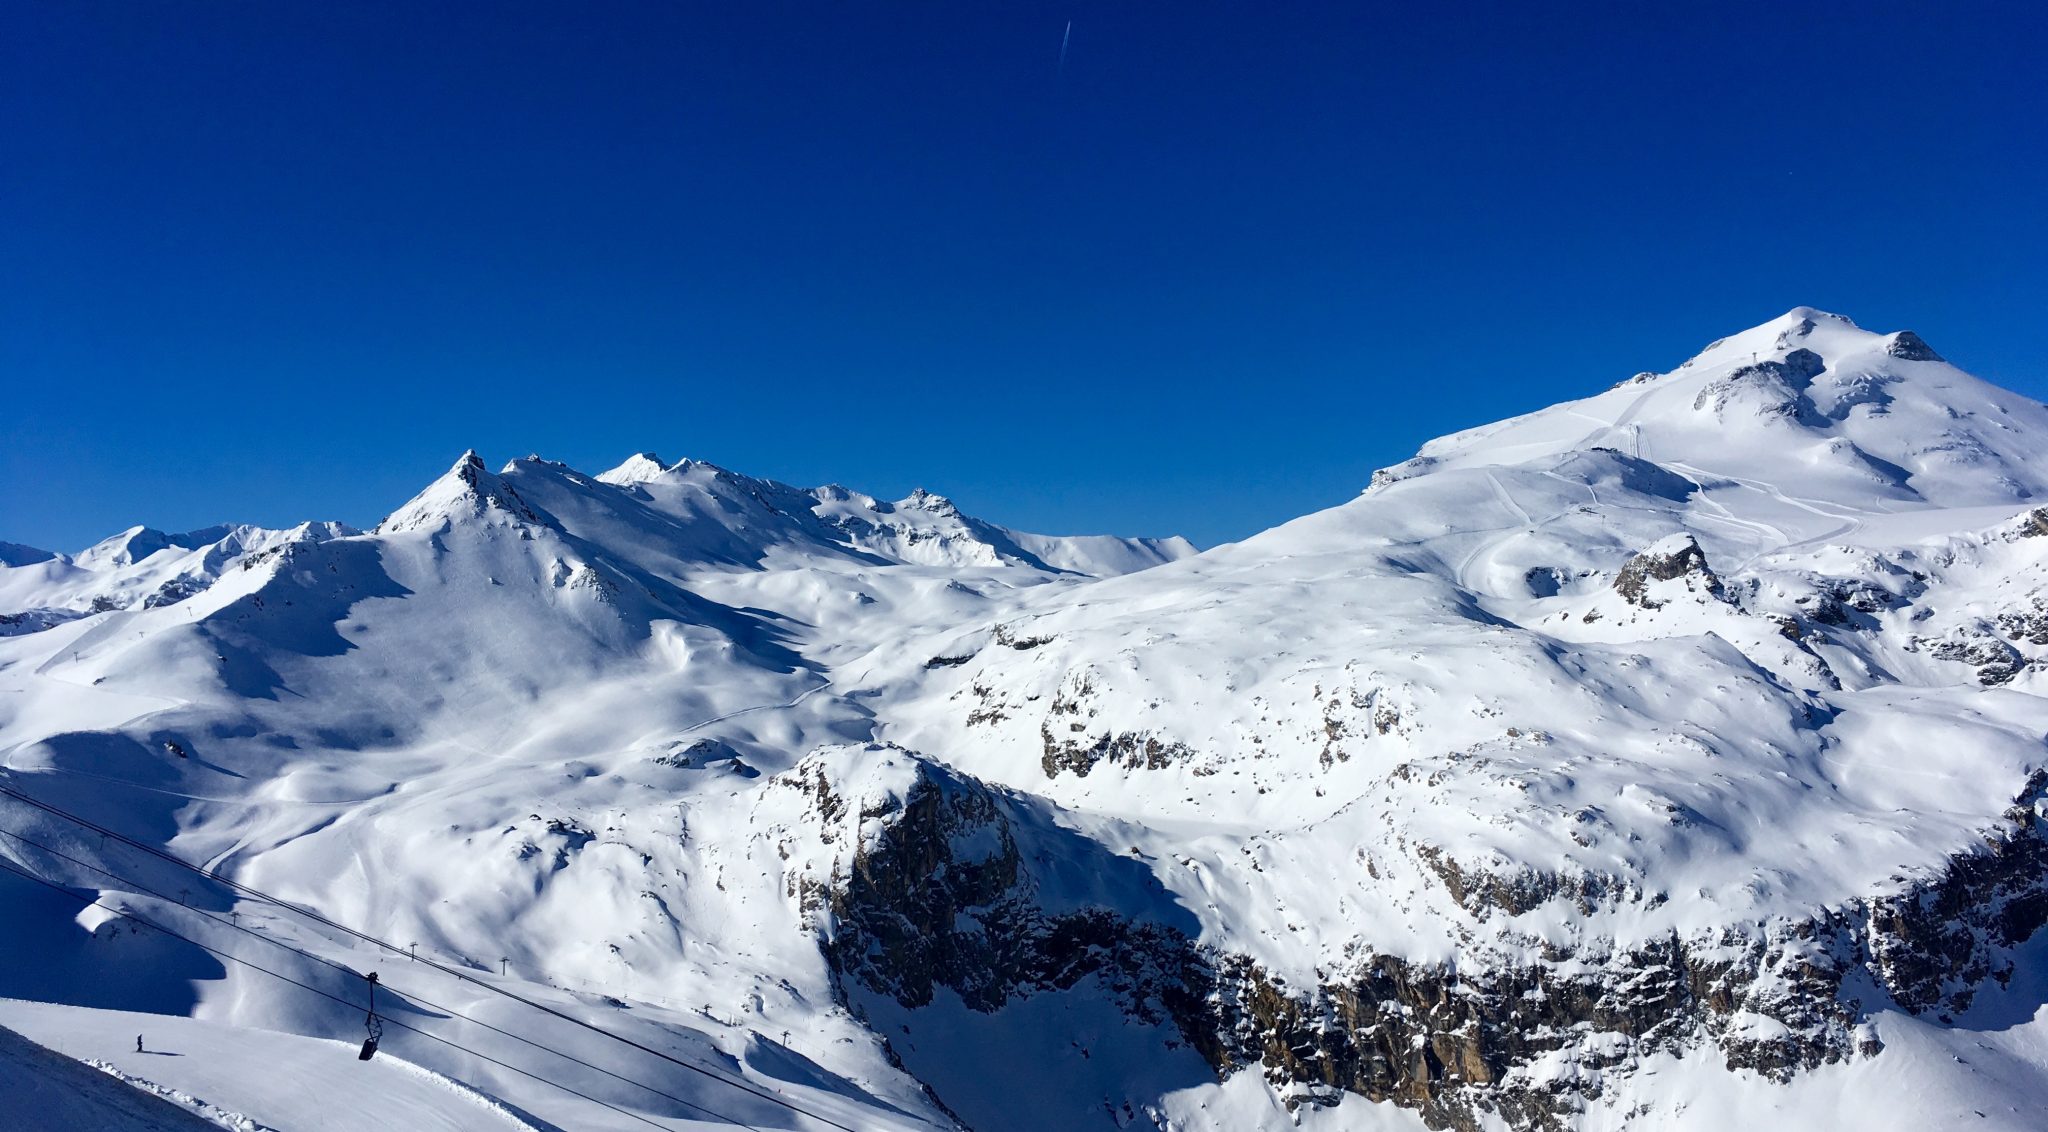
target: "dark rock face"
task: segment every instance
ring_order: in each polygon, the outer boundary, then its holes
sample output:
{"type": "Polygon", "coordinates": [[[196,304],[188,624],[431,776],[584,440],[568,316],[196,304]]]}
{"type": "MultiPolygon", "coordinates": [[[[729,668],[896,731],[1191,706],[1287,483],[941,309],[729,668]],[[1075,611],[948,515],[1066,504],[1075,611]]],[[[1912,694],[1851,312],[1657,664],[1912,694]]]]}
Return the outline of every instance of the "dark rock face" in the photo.
{"type": "Polygon", "coordinates": [[[1131,769],[1162,769],[1192,757],[1193,752],[1183,744],[1140,731],[1094,733],[1086,720],[1096,713],[1087,705],[1095,690],[1091,679],[1084,677],[1077,683],[1065,684],[1055,696],[1040,727],[1043,750],[1041,766],[1048,778],[1056,778],[1061,772],[1071,772],[1077,777],[1086,777],[1097,764],[1106,761],[1131,769]]]}
{"type": "Polygon", "coordinates": [[[1999,630],[2014,641],[2021,641],[2035,645],[2048,645],[2048,599],[2035,593],[2027,606],[1999,613],[1994,619],[1999,630]]]}
{"type": "Polygon", "coordinates": [[[2025,941],[2048,922],[2048,771],[2036,771],[2005,816],[2005,825],[1989,837],[1982,852],[1953,859],[1941,881],[1871,904],[1868,931],[1872,964],[1883,985],[1901,1005],[1915,1011],[1966,1009],[1987,977],[2005,985],[2014,972],[2008,949],[2025,941]]]}
{"type": "Polygon", "coordinates": [[[1048,778],[1056,777],[1065,770],[1085,778],[1095,765],[1106,760],[1129,769],[1163,769],[1191,756],[1192,752],[1184,745],[1137,732],[1126,732],[1099,735],[1091,739],[1057,735],[1050,720],[1040,728],[1044,748],[1041,764],[1048,778]]]}
{"type": "MultiPolygon", "coordinates": [[[[821,926],[821,946],[837,975],[912,1007],[929,1004],[935,986],[951,988],[972,1008],[992,1012],[1013,998],[1041,991],[1067,989],[1089,975],[1103,975],[1135,1017],[1155,1023],[1165,1020],[1160,998],[1187,984],[1190,975],[1178,968],[1192,958],[1185,934],[1162,925],[1136,922],[1105,908],[1048,913],[1033,899],[1037,886],[1020,849],[1010,800],[984,784],[918,759],[915,781],[906,792],[859,811],[860,827],[875,832],[846,847],[832,879],[790,874],[789,891],[821,926]]],[[[812,813],[827,830],[851,811],[823,766],[806,762],[780,781],[809,795],[812,813]]]]}
{"type": "Polygon", "coordinates": [[[1427,456],[1417,456],[1401,463],[1375,470],[1370,478],[1368,490],[1380,489],[1424,473],[1441,462],[1436,458],[1427,456]]]}
{"type": "Polygon", "coordinates": [[[1599,1093],[1597,1072],[1544,1081],[1513,1072],[1541,1058],[1562,1057],[1585,1071],[1622,1069],[1639,1056],[1717,1044],[1731,1068],[1750,1068],[1775,1079],[1850,1056],[1853,1009],[1835,1000],[1846,966],[1831,948],[1812,948],[1813,936],[1835,934],[1825,926],[1803,925],[1765,943],[1731,937],[1708,947],[1667,940],[1566,974],[1566,954],[1555,963],[1464,972],[1374,955],[1353,976],[1302,991],[1288,989],[1242,956],[1219,956],[1207,967],[1201,1014],[1175,1019],[1221,1074],[1256,1065],[1274,1085],[1309,1082],[1416,1109],[1433,1128],[1476,1129],[1490,1112],[1519,1128],[1560,1128],[1599,1093]],[[1768,1038],[1737,1022],[1748,1015],[1772,1020],[1768,1038]]]}
{"type": "Polygon", "coordinates": [[[1694,401],[1693,410],[1721,416],[1740,406],[1763,417],[1780,417],[1809,424],[1819,423],[1822,418],[1808,395],[1812,380],[1826,371],[1826,360],[1810,349],[1793,349],[1781,359],[1764,360],[1740,367],[1702,386],[1694,401]]]}
{"type": "Polygon", "coordinates": [[[1651,610],[1661,608],[1662,603],[1648,596],[1650,583],[1684,578],[1689,591],[1704,593],[1718,599],[1726,598],[1722,581],[1711,569],[1700,546],[1689,535],[1683,537],[1681,544],[1668,552],[1646,551],[1630,557],[1616,577],[1613,588],[1629,603],[1651,610]]]}
{"type": "Polygon", "coordinates": [[[1988,687],[2008,683],[2026,669],[2031,661],[2007,642],[1987,632],[1971,632],[1963,631],[1947,639],[1931,641],[1915,640],[1916,644],[1924,646],[1935,659],[1965,664],[1976,668],[1979,683],[1988,687]]]}
{"type": "Polygon", "coordinates": [[[206,588],[208,583],[201,579],[188,576],[180,576],[167,581],[155,592],[146,597],[143,602],[144,608],[156,608],[176,604],[198,594],[206,588]]]}
{"type": "Polygon", "coordinates": [[[1888,355],[1903,360],[1937,362],[1945,360],[1917,334],[1909,330],[1902,330],[1888,337],[1885,349],[1888,355]]]}
{"type": "MultiPolygon", "coordinates": [[[[1020,835],[1021,801],[920,759],[915,785],[854,825],[864,831],[833,879],[791,876],[790,887],[820,924],[821,948],[841,980],[913,1007],[930,1002],[935,986],[952,988],[973,1008],[990,1012],[1019,996],[1067,989],[1095,975],[1136,1022],[1168,1024],[1222,1076],[1255,1068],[1293,1103],[1325,1104],[1349,1092],[1415,1109],[1431,1127],[1473,1131],[1492,1118],[1522,1129],[1560,1129],[1600,1094],[1602,1073],[1624,1073],[1642,1055],[1713,1047],[1729,1065],[1781,1081],[1818,1066],[1878,1052],[1874,1038],[1856,1036],[1865,1004],[1844,996],[1845,980],[1860,968],[1899,1006],[1916,1013],[1964,1008],[1988,978],[2004,983],[2013,971],[2012,949],[2048,923],[2048,772],[2037,772],[1981,848],[1953,859],[1944,874],[1891,897],[1700,938],[1670,937],[1629,950],[1545,952],[1540,958],[1488,965],[1482,948],[1451,967],[1368,953],[1311,986],[1292,986],[1248,957],[1199,944],[1183,929],[1128,909],[1090,908],[1053,913],[1039,906],[1033,860],[1020,835]],[[1541,1061],[1578,1070],[1539,1076],[1517,1071],[1541,1061]]],[[[1460,874],[1461,903],[1503,912],[1571,895],[1568,885],[1502,885],[1460,874]]],[[[805,765],[783,781],[808,795],[811,819],[843,828],[849,805],[821,767],[805,765]]],[[[1104,849],[1069,833],[1085,854],[1104,849]]]]}
{"type": "Polygon", "coordinates": [[[1049,644],[1055,639],[1051,636],[1023,635],[1016,634],[1009,626],[998,624],[993,631],[993,639],[998,645],[1020,651],[1028,651],[1049,644]]]}
{"type": "Polygon", "coordinates": [[[33,609],[14,613],[0,613],[0,637],[26,634],[40,631],[87,615],[77,610],[33,609]]]}

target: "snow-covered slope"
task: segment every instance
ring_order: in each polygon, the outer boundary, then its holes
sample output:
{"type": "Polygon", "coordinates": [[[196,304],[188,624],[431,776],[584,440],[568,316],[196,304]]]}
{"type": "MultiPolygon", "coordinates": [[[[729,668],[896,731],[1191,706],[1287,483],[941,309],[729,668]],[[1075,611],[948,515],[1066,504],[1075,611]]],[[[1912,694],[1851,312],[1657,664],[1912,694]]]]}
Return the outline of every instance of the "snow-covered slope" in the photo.
{"type": "Polygon", "coordinates": [[[35,1127],[46,1132],[213,1132],[223,1126],[188,1108],[39,1045],[6,1028],[0,1027],[0,1104],[0,1111],[14,1127],[35,1127]]]}
{"type": "MultiPolygon", "coordinates": [[[[1600,394],[1434,441],[1349,502],[1198,556],[1181,541],[1051,538],[997,528],[923,491],[895,503],[640,456],[596,478],[532,457],[491,472],[472,453],[366,535],[330,528],[145,537],[0,569],[0,591],[24,613],[0,647],[0,782],[259,888],[860,1127],[1711,1127],[1774,1116],[1822,1126],[2039,1125],[2048,1103],[2048,1017],[2029,966],[2048,907],[2048,472],[2048,408],[1965,375],[1910,333],[1876,334],[1804,307],[1600,394]],[[175,603],[143,599],[179,577],[196,579],[175,603]]],[[[0,976],[0,992],[332,1037],[352,1021],[287,983],[174,946],[0,875],[34,963],[0,976]]],[[[383,962],[398,994],[485,1011],[505,1030],[561,1024],[289,911],[107,848],[62,818],[0,798],[0,854],[84,894],[107,893],[225,949],[260,947],[241,922],[355,972],[383,962]]],[[[428,1048],[404,1054],[547,1121],[590,1127],[591,1105],[499,1067],[428,1048]]],[[[690,1110],[586,1068],[578,1087],[672,1126],[690,1110]]],[[[770,1102],[701,1078],[685,1100],[780,1120],[770,1102]]],[[[532,1053],[499,1031],[446,1026],[492,1058],[532,1053]]],[[[595,1037],[608,1071],[641,1081],[657,1065],[595,1037]]]]}
{"type": "MultiPolygon", "coordinates": [[[[153,1015],[0,1000],[0,1020],[40,1043],[43,1057],[59,1050],[82,1063],[68,1069],[22,1074],[45,1082],[60,1072],[74,1087],[40,1102],[9,1089],[4,1104],[15,1105],[16,1127],[83,1132],[124,1132],[158,1125],[102,1119],[90,1110],[69,1118],[52,1109],[82,1100],[139,1094],[152,1113],[163,1114],[164,1129],[224,1128],[241,1132],[352,1132],[365,1128],[402,1128],[424,1132],[540,1132],[540,1125],[441,1075],[389,1055],[356,1064],[353,1044],[153,1015]],[[336,1072],[336,1063],[346,1061],[348,1072],[336,1072]]],[[[28,1042],[0,1030],[0,1056],[28,1042]]]]}

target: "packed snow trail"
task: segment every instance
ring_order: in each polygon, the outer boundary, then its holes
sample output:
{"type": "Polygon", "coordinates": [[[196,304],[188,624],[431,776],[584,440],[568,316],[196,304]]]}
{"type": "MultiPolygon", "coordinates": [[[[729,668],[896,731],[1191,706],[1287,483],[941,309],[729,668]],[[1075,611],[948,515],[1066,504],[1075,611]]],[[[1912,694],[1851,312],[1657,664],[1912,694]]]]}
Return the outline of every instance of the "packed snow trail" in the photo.
{"type": "Polygon", "coordinates": [[[136,1088],[122,1080],[23,1037],[14,1030],[0,1024],[0,1121],[9,1127],[47,1132],[214,1132],[233,1125],[205,1117],[190,1107],[136,1088]]]}

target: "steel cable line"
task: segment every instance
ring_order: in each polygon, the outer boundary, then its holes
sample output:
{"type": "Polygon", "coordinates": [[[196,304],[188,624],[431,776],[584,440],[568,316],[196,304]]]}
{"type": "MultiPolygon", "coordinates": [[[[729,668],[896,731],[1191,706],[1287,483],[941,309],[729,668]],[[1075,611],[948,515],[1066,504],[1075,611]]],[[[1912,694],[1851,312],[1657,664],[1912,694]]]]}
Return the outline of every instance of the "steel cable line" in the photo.
{"type": "MultiPolygon", "coordinates": [[[[750,1129],[754,1126],[602,1067],[421,996],[398,991],[387,983],[379,983],[401,998],[512,1039],[580,1066],[636,1087],[710,1117],[750,1129]]],[[[222,926],[251,936],[314,963],[320,964],[353,978],[363,978],[362,974],[332,960],[313,954],[280,939],[241,925],[204,909],[180,903],[182,907],[222,926]]],[[[132,891],[150,895],[169,904],[173,898],[139,882],[1,827],[0,834],[108,878],[132,891]]]]}
{"type": "MultiPolygon", "coordinates": [[[[245,959],[214,948],[156,923],[130,910],[110,906],[91,899],[86,907],[98,907],[115,915],[131,920],[221,958],[247,967],[353,1009],[360,1009],[361,1005],[245,959]]],[[[551,1086],[582,1099],[666,1132],[673,1132],[670,1128],[648,1117],[614,1105],[568,1086],[510,1064],[394,1018],[379,1016],[382,1021],[430,1039],[502,1068],[551,1086]]],[[[0,860],[0,869],[76,899],[83,898],[64,886],[17,867],[13,862],[0,860]]],[[[729,1123],[739,1124],[724,1117],[717,1117],[729,1123]]]]}
{"type": "Polygon", "coordinates": [[[10,797],[178,867],[213,880],[266,903],[282,908],[375,946],[395,956],[403,956],[471,984],[716,1081],[843,1132],[861,1131],[794,1104],[786,1098],[725,1076],[517,993],[500,987],[430,958],[421,959],[408,949],[333,920],[317,912],[273,896],[254,887],[103,826],[1,783],[0,796],[10,797]]]}

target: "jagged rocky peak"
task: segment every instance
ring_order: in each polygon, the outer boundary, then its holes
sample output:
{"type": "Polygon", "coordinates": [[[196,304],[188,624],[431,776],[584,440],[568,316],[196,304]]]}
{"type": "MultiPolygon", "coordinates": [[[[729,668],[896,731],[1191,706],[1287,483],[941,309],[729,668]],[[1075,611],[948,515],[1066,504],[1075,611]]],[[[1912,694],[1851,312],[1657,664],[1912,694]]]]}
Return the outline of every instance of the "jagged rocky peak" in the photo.
{"type": "Polygon", "coordinates": [[[490,472],[477,452],[469,448],[444,474],[378,524],[373,533],[390,534],[443,525],[461,517],[480,517],[496,512],[517,520],[531,522],[539,520],[537,514],[501,476],[490,472]]]}
{"type": "Polygon", "coordinates": [[[932,566],[1021,567],[1093,575],[1129,572],[1193,553],[1185,540],[1044,536],[1009,530],[969,516],[944,497],[922,489],[893,504],[836,483],[811,489],[738,473],[701,460],[668,461],[643,451],[593,479],[567,469],[546,478],[507,473],[528,504],[581,533],[578,516],[596,510],[663,541],[681,538],[683,558],[757,564],[771,556],[788,562],[802,557],[932,566]],[[609,498],[605,488],[618,489],[627,499],[609,498]]]}
{"type": "Polygon", "coordinates": [[[1887,336],[1886,353],[1895,358],[1912,361],[1942,362],[1946,360],[1914,332],[1909,330],[1902,330],[1887,336]]]}
{"type": "Polygon", "coordinates": [[[918,487],[895,505],[899,509],[919,511],[942,517],[955,518],[960,517],[961,513],[955,504],[945,496],[933,493],[922,487],[918,487]]]}

